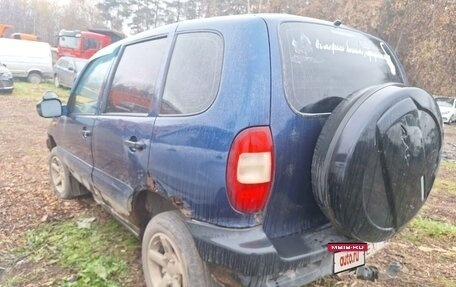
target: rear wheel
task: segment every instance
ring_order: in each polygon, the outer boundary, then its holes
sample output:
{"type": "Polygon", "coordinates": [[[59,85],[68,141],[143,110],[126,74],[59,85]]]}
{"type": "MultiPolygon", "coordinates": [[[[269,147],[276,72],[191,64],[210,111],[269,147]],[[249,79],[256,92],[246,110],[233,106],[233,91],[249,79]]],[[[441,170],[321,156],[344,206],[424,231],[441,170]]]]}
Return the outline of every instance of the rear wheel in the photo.
{"type": "Polygon", "coordinates": [[[148,287],[166,286],[179,287],[201,286],[202,287],[211,286],[211,282],[210,275],[196,248],[192,237],[181,217],[177,211],[169,211],[157,215],[149,222],[144,233],[142,244],[142,261],[145,280],[148,287]]]}
{"type": "Polygon", "coordinates": [[[42,79],[42,77],[40,73],[36,72],[32,72],[28,74],[27,81],[34,84],[38,84],[41,83],[42,79]]]}

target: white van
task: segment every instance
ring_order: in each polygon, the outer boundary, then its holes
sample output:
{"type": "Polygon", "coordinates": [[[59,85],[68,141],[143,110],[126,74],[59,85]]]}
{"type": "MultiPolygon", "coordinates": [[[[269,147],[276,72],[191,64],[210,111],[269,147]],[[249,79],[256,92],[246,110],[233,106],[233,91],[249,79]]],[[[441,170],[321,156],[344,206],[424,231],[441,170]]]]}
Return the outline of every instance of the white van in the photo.
{"type": "Polygon", "coordinates": [[[0,61],[6,65],[15,78],[23,78],[33,83],[40,83],[43,79],[52,78],[53,74],[52,57],[51,48],[49,44],[44,42],[0,38],[0,61]]]}

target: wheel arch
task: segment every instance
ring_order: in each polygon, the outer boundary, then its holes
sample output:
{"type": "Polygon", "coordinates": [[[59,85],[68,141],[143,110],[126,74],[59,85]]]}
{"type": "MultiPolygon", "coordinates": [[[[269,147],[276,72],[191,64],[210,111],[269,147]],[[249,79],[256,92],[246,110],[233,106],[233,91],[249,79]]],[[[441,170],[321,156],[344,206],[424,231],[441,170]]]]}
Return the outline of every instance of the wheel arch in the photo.
{"type": "Polygon", "coordinates": [[[53,137],[53,136],[48,134],[48,139],[47,137],[46,143],[47,147],[49,150],[50,152],[55,146],[56,148],[57,144],[53,137]]]}
{"type": "Polygon", "coordinates": [[[144,189],[139,191],[133,196],[132,201],[132,208],[131,219],[133,224],[139,227],[139,237],[141,238],[149,221],[155,216],[159,214],[167,211],[178,210],[184,214],[182,208],[179,208],[174,199],[173,201],[173,197],[168,198],[157,192],[149,189],[144,189]]]}
{"type": "Polygon", "coordinates": [[[42,78],[43,76],[43,74],[40,70],[36,69],[32,69],[28,71],[27,76],[27,77],[31,75],[32,74],[37,74],[41,76],[42,78]]]}

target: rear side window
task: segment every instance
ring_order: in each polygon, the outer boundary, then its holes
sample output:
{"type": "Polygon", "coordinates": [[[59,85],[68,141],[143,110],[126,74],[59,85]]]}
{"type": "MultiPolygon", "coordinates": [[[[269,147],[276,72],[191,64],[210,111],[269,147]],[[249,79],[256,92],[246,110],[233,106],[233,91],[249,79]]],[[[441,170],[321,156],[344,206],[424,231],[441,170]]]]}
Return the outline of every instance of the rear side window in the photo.
{"type": "Polygon", "coordinates": [[[163,57],[165,53],[167,41],[166,38],[161,38],[127,46],[124,51],[121,59],[116,70],[110,92],[108,96],[105,113],[148,113],[155,93],[156,83],[163,57]]]}
{"type": "Polygon", "coordinates": [[[317,24],[292,22],[294,23],[285,23],[280,26],[279,32],[282,51],[284,83],[286,96],[291,106],[296,110],[303,113],[330,113],[340,101],[359,89],[374,85],[390,82],[403,82],[398,66],[385,43],[363,34],[341,28],[317,24]]]}
{"type": "Polygon", "coordinates": [[[163,95],[160,114],[192,114],[201,112],[208,108],[214,99],[217,93],[219,85],[222,66],[223,50],[223,41],[221,37],[215,33],[205,32],[198,32],[178,35],[170,64],[163,95]]]}

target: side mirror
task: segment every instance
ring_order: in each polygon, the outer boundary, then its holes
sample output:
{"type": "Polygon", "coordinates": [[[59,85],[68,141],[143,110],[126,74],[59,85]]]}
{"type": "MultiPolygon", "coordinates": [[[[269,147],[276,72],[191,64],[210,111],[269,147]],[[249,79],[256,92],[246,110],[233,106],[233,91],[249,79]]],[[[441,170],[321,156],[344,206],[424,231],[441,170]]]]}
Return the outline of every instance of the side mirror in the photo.
{"type": "Polygon", "coordinates": [[[71,66],[69,66],[68,69],[70,71],[74,71],[74,68],[71,66]]]}
{"type": "Polygon", "coordinates": [[[38,114],[42,117],[47,118],[58,117],[62,115],[62,104],[56,93],[51,91],[46,91],[43,95],[42,99],[36,106],[38,114]]]}

